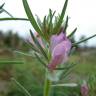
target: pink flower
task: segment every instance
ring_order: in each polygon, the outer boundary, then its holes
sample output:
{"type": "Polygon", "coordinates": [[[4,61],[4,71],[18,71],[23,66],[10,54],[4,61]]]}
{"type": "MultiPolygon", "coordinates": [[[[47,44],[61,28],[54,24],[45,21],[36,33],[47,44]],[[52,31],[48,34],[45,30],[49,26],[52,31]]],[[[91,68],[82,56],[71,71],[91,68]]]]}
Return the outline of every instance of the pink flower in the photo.
{"type": "Polygon", "coordinates": [[[89,90],[88,86],[85,81],[84,81],[82,85],[81,86],[81,95],[84,96],[88,96],[88,92],[89,90]]]}
{"type": "Polygon", "coordinates": [[[70,51],[71,47],[71,45],[72,45],[70,40],[67,38],[65,33],[62,32],[58,35],[54,35],[51,37],[51,41],[50,48],[52,54],[52,58],[49,64],[48,63],[48,67],[52,72],[56,67],[56,66],[60,64],[64,64],[68,59],[68,55],[70,51]]]}

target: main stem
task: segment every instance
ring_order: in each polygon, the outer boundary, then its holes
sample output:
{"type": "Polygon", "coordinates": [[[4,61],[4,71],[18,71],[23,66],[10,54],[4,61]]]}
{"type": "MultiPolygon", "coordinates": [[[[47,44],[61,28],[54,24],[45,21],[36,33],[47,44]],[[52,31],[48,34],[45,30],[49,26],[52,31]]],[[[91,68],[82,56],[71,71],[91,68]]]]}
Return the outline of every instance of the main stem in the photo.
{"type": "Polygon", "coordinates": [[[48,77],[45,77],[45,81],[44,88],[44,95],[42,96],[50,96],[50,91],[51,85],[51,81],[46,78],[48,77]]]}

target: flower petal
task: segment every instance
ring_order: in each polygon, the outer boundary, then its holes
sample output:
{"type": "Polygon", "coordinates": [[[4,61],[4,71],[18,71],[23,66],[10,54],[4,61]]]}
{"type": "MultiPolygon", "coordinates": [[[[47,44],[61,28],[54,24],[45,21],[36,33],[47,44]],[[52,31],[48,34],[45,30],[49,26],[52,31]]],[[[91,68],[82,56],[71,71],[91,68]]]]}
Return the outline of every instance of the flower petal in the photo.
{"type": "Polygon", "coordinates": [[[68,54],[71,48],[71,42],[67,39],[63,41],[55,46],[52,52],[52,59],[50,63],[51,64],[48,64],[49,69],[54,70],[58,64],[62,64],[66,62],[68,58],[68,54]]]}
{"type": "Polygon", "coordinates": [[[51,52],[54,48],[54,47],[65,39],[65,35],[62,31],[59,35],[53,35],[51,38],[51,47],[50,45],[51,48],[51,52]]]}
{"type": "Polygon", "coordinates": [[[83,84],[81,86],[81,92],[82,96],[88,96],[89,89],[87,84],[86,81],[83,81],[83,84]]]}
{"type": "Polygon", "coordinates": [[[58,64],[60,64],[63,58],[63,56],[62,55],[58,55],[54,57],[53,58],[50,64],[48,64],[48,67],[51,71],[55,69],[58,64]]]}

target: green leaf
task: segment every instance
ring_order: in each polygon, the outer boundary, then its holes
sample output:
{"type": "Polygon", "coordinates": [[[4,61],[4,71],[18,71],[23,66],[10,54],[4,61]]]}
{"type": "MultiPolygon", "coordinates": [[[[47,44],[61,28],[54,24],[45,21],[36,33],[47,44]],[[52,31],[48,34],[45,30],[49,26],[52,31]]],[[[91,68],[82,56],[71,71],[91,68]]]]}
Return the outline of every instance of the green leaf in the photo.
{"type": "Polygon", "coordinates": [[[5,4],[4,2],[0,7],[0,13],[4,12],[3,7],[5,4]]]}
{"type": "Polygon", "coordinates": [[[39,62],[45,67],[47,68],[47,67],[46,63],[42,60],[43,59],[39,57],[37,53],[34,53],[39,62]]]}
{"type": "Polygon", "coordinates": [[[3,10],[2,8],[0,11],[0,15],[3,11],[3,10]]]}
{"type": "Polygon", "coordinates": [[[89,37],[85,39],[78,42],[72,44],[73,47],[81,43],[83,43],[83,42],[88,40],[96,36],[96,34],[94,35],[89,37]]]}
{"type": "Polygon", "coordinates": [[[37,33],[38,31],[39,35],[43,36],[42,35],[42,34],[41,30],[38,25],[34,17],[28,4],[27,0],[21,0],[23,1],[23,5],[28,18],[30,22],[36,31],[37,33]]]}
{"type": "Polygon", "coordinates": [[[69,38],[74,35],[77,30],[77,28],[76,28],[70,33],[72,34],[68,35],[68,39],[69,38]]]}
{"type": "Polygon", "coordinates": [[[42,29],[44,34],[44,38],[48,41],[49,37],[47,30],[48,32],[48,28],[46,16],[44,16],[43,23],[43,29],[42,29]]]}
{"type": "Polygon", "coordinates": [[[24,56],[29,56],[33,57],[32,54],[26,53],[19,51],[14,51],[14,53],[20,54],[24,56]]]}
{"type": "Polygon", "coordinates": [[[39,49],[33,44],[29,41],[27,41],[29,40],[25,41],[25,45],[26,44],[31,48],[33,48],[31,49],[38,53],[40,53],[39,49]]]}
{"type": "Polygon", "coordinates": [[[0,7],[0,13],[4,12],[10,16],[11,17],[13,17],[8,11],[3,8],[5,4],[4,2],[0,7]]]}
{"type": "Polygon", "coordinates": [[[41,29],[42,29],[42,23],[39,17],[36,15],[37,19],[37,22],[41,29]]]}
{"type": "Polygon", "coordinates": [[[57,68],[54,70],[67,70],[74,67],[74,66],[78,64],[72,64],[74,63],[71,64],[61,68],[57,68]]]}
{"type": "Polygon", "coordinates": [[[66,0],[63,7],[61,14],[59,18],[58,22],[54,28],[54,33],[58,33],[61,27],[63,20],[66,10],[68,2],[68,0],[66,0]]]}
{"type": "Polygon", "coordinates": [[[0,61],[0,64],[24,64],[24,61],[0,61]]]}
{"type": "Polygon", "coordinates": [[[30,33],[33,40],[36,45],[40,50],[43,56],[48,60],[47,54],[46,53],[42,47],[39,42],[34,35],[30,29],[30,33]]]}
{"type": "Polygon", "coordinates": [[[66,63],[67,68],[69,65],[69,68],[65,69],[63,69],[63,72],[60,78],[61,79],[65,78],[64,79],[70,74],[68,73],[72,73],[71,72],[75,65],[76,67],[77,63],[76,61],[76,63],[72,63],[67,65],[66,63]]]}
{"type": "Polygon", "coordinates": [[[29,21],[29,19],[23,18],[0,18],[0,21],[4,21],[11,20],[20,20],[23,21],[21,20],[25,21],[29,21]]]}
{"type": "Polygon", "coordinates": [[[11,15],[13,14],[11,14],[6,10],[2,8],[3,12],[4,12],[10,16],[11,18],[15,18],[11,15]]]}
{"type": "Polygon", "coordinates": [[[75,83],[66,83],[64,84],[60,84],[50,85],[53,87],[75,87],[79,86],[75,83]]]}
{"type": "Polygon", "coordinates": [[[68,17],[67,15],[66,20],[64,27],[64,32],[66,32],[68,25],[68,17]]]}
{"type": "Polygon", "coordinates": [[[71,68],[67,70],[64,70],[60,78],[61,79],[59,80],[64,79],[72,72],[72,68],[71,68]]]}
{"type": "Polygon", "coordinates": [[[22,89],[22,91],[24,91],[27,96],[32,96],[25,87],[20,84],[15,78],[11,78],[11,80],[13,80],[18,86],[18,87],[22,89]]]}
{"type": "Polygon", "coordinates": [[[49,34],[52,34],[53,28],[53,26],[52,21],[54,20],[52,20],[54,16],[56,11],[53,12],[53,14],[52,14],[52,10],[50,8],[49,13],[49,15],[50,19],[48,27],[49,27],[49,34]]]}
{"type": "Polygon", "coordinates": [[[1,10],[5,4],[4,2],[0,7],[1,10]]]}

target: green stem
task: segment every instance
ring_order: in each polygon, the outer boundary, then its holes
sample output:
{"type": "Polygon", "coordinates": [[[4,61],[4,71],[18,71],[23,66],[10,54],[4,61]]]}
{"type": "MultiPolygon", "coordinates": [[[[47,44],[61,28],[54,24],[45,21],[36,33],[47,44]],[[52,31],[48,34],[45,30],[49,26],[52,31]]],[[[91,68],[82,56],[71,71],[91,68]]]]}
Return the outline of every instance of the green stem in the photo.
{"type": "Polygon", "coordinates": [[[50,94],[51,83],[50,80],[48,80],[45,76],[45,80],[44,89],[44,96],[49,96],[50,94]]]}

